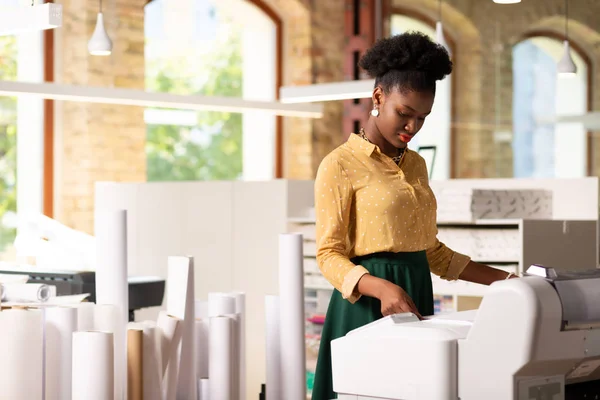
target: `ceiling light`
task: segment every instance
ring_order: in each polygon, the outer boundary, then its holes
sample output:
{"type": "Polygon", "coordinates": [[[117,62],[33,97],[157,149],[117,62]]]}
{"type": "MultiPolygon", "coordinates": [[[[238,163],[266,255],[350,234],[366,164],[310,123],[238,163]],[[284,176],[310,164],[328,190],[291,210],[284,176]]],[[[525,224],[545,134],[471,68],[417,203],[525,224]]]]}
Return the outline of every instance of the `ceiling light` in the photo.
{"type": "Polygon", "coordinates": [[[40,5],[9,7],[2,7],[0,14],[0,36],[14,35],[19,33],[37,31],[57,28],[62,26],[62,4],[46,3],[40,5]]]}
{"type": "Polygon", "coordinates": [[[514,4],[519,3],[522,1],[520,0],[494,0],[494,3],[501,4],[514,4]]]}
{"type": "Polygon", "coordinates": [[[298,86],[289,86],[280,88],[280,101],[283,103],[302,103],[358,99],[363,98],[370,98],[373,92],[375,81],[373,78],[366,80],[358,80],[298,86]]]}
{"type": "Polygon", "coordinates": [[[181,95],[166,93],[159,93],[133,89],[77,86],[52,83],[40,83],[5,81],[0,80],[0,96],[29,96],[51,100],[109,104],[189,110],[230,112],[237,113],[261,111],[273,115],[294,117],[319,118],[323,116],[322,104],[308,104],[296,105],[265,101],[253,101],[232,97],[226,97],[191,95],[181,95]]]}
{"type": "Polygon", "coordinates": [[[107,56],[111,54],[112,50],[112,42],[109,37],[105,29],[104,24],[102,9],[102,0],[99,0],[99,12],[97,18],[96,25],[92,36],[88,43],[88,50],[91,55],[100,56],[107,56]]]}
{"type": "Polygon", "coordinates": [[[563,55],[557,65],[557,69],[558,73],[562,76],[572,76],[576,75],[577,71],[577,67],[572,58],[571,54],[569,41],[565,40],[563,43],[564,49],[563,55]]]}

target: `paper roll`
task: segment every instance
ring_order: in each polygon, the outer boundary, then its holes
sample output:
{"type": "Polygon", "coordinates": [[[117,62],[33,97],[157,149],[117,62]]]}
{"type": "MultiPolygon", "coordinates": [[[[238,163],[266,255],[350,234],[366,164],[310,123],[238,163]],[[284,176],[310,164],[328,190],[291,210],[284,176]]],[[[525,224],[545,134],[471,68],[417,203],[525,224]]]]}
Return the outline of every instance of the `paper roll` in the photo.
{"type": "Polygon", "coordinates": [[[119,400],[124,399],[123,388],[127,375],[126,362],[127,358],[126,341],[126,327],[122,322],[121,313],[121,309],[115,305],[103,304],[98,304],[94,309],[94,330],[99,331],[113,333],[113,349],[114,353],[112,359],[115,365],[112,369],[114,376],[112,381],[114,385],[114,399],[119,400]],[[123,354],[125,357],[125,363],[124,365],[119,362],[123,354]]]}
{"type": "Polygon", "coordinates": [[[161,370],[162,366],[160,340],[161,342],[161,332],[155,321],[144,321],[138,324],[143,331],[143,394],[144,400],[162,400],[162,374],[161,370]]]}
{"type": "Polygon", "coordinates": [[[181,342],[177,351],[178,363],[177,390],[177,399],[197,399],[197,392],[195,354],[195,321],[194,272],[194,258],[177,256],[168,258],[167,297],[167,312],[172,315],[182,320],[182,327],[181,342]]]}
{"type": "Polygon", "coordinates": [[[232,348],[234,331],[233,320],[228,317],[223,316],[210,318],[210,334],[209,341],[210,345],[209,360],[209,400],[234,400],[233,393],[232,358],[232,348]]]}
{"type": "Polygon", "coordinates": [[[303,235],[296,233],[279,235],[279,269],[280,311],[280,326],[281,378],[282,399],[291,400],[306,400],[306,373],[304,303],[303,258],[303,235]]]}
{"type": "Polygon", "coordinates": [[[87,302],[83,302],[72,306],[77,309],[77,318],[78,324],[77,331],[90,331],[95,330],[94,319],[94,312],[96,305],[95,303],[87,302]]]}
{"type": "Polygon", "coordinates": [[[203,379],[205,378],[198,380],[198,382],[199,400],[208,400],[210,399],[209,392],[209,379],[203,379]]]}
{"type": "Polygon", "coordinates": [[[120,328],[114,332],[115,336],[115,383],[117,400],[124,399],[127,393],[126,367],[127,363],[127,355],[125,347],[127,333],[126,328],[129,318],[128,295],[127,248],[127,210],[98,210],[95,215],[96,265],[95,281],[96,289],[96,304],[106,304],[118,306],[120,310],[120,328]]]}
{"type": "Polygon", "coordinates": [[[3,285],[3,300],[7,302],[45,302],[52,296],[56,294],[56,288],[57,287],[39,283],[8,283],[3,285]]]}
{"type": "Polygon", "coordinates": [[[116,400],[114,396],[114,357],[113,334],[109,332],[88,331],[86,332],[73,332],[73,357],[72,365],[73,369],[72,382],[72,400],[116,400]]]}
{"type": "Polygon", "coordinates": [[[8,309],[0,312],[0,345],[2,349],[0,367],[0,395],[2,399],[21,400],[41,399],[43,395],[43,339],[43,312],[38,309],[8,309]]]}
{"type": "Polygon", "coordinates": [[[208,319],[196,319],[195,324],[195,333],[196,343],[195,347],[196,357],[196,375],[198,380],[209,377],[209,337],[210,331],[208,319]]]}
{"type": "Polygon", "coordinates": [[[212,292],[208,294],[208,299],[209,317],[223,316],[236,313],[236,303],[235,299],[232,295],[228,293],[216,292],[212,292]]]}
{"type": "Polygon", "coordinates": [[[266,329],[265,328],[266,338],[266,399],[282,399],[281,384],[281,372],[280,329],[280,320],[279,297],[268,295],[265,299],[266,329]]]}
{"type": "Polygon", "coordinates": [[[232,323],[232,331],[231,338],[232,336],[231,349],[231,368],[232,390],[232,399],[240,399],[240,394],[242,390],[240,383],[240,375],[241,371],[240,364],[240,347],[241,325],[241,318],[240,314],[231,314],[225,316],[231,319],[232,323]]]}
{"type": "Polygon", "coordinates": [[[48,307],[44,309],[45,315],[45,400],[71,400],[72,361],[72,340],[73,332],[78,331],[78,309],[71,307],[48,307]]]}
{"type": "Polygon", "coordinates": [[[235,313],[239,315],[238,350],[239,357],[237,363],[239,366],[239,385],[240,389],[239,398],[241,400],[245,400],[247,391],[246,384],[246,314],[246,298],[245,293],[239,292],[233,292],[230,294],[235,300],[235,313]]]}
{"type": "Polygon", "coordinates": [[[157,324],[160,331],[160,344],[162,364],[161,368],[163,377],[162,382],[162,386],[163,398],[167,400],[176,400],[177,389],[179,361],[178,353],[180,346],[183,327],[183,321],[173,316],[168,315],[167,311],[161,311],[159,314],[157,324]]]}
{"type": "Polygon", "coordinates": [[[128,391],[127,400],[143,400],[143,364],[144,342],[144,334],[143,329],[129,328],[127,331],[127,389],[128,391]]]}

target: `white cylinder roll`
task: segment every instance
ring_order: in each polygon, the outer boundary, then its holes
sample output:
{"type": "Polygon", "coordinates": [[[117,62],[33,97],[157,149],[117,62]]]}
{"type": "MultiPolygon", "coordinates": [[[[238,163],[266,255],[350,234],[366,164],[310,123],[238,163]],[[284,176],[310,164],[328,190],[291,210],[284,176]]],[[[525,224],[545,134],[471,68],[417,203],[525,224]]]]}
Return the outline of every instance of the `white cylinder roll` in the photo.
{"type": "Polygon", "coordinates": [[[227,315],[236,313],[236,306],[235,299],[231,295],[227,293],[217,292],[212,292],[208,294],[208,307],[209,317],[214,317],[227,315]]]}
{"type": "Polygon", "coordinates": [[[143,331],[142,369],[143,400],[162,400],[162,364],[160,360],[160,356],[161,350],[160,346],[161,336],[160,330],[155,321],[144,321],[137,323],[128,323],[128,329],[139,329],[143,331]]]}
{"type": "Polygon", "coordinates": [[[73,332],[78,331],[78,309],[71,307],[47,307],[45,310],[45,400],[71,400],[72,358],[72,342],[73,332]]]}
{"type": "Polygon", "coordinates": [[[245,400],[247,391],[246,384],[246,314],[246,297],[244,292],[233,292],[230,294],[235,300],[235,313],[239,315],[239,328],[238,339],[239,343],[238,347],[239,355],[239,385],[240,387],[239,400],[245,400]]]}
{"type": "Polygon", "coordinates": [[[210,399],[209,390],[209,379],[200,379],[198,382],[198,386],[199,400],[208,400],[210,399]]]}
{"type": "Polygon", "coordinates": [[[72,365],[73,369],[72,382],[72,400],[117,400],[114,396],[114,351],[113,334],[109,332],[89,331],[85,332],[73,332],[73,352],[72,365]]]}
{"type": "Polygon", "coordinates": [[[291,400],[306,400],[306,372],[304,306],[303,257],[303,235],[296,233],[289,233],[279,235],[279,279],[280,301],[280,326],[281,378],[282,399],[291,400]]]}
{"type": "Polygon", "coordinates": [[[22,400],[41,399],[43,395],[43,369],[44,365],[43,358],[43,311],[38,309],[9,309],[0,312],[0,343],[2,347],[0,367],[0,396],[5,399],[16,400],[22,400]]]}
{"type": "Polygon", "coordinates": [[[209,362],[209,396],[210,400],[233,400],[233,387],[232,364],[232,347],[234,331],[233,321],[230,317],[221,316],[210,318],[210,334],[209,341],[210,345],[209,362]]]}
{"type": "Polygon", "coordinates": [[[97,210],[95,216],[96,264],[95,280],[96,290],[96,305],[107,304],[119,307],[120,327],[114,332],[115,336],[114,341],[116,350],[115,357],[115,384],[117,399],[122,399],[126,397],[127,389],[126,371],[127,365],[127,355],[125,346],[127,333],[126,328],[129,318],[128,295],[127,248],[127,210],[97,210]]]}
{"type": "Polygon", "coordinates": [[[236,314],[225,315],[232,320],[232,332],[231,353],[231,366],[232,388],[232,399],[240,399],[242,388],[240,384],[241,381],[240,376],[241,371],[240,364],[240,347],[241,325],[241,315],[236,313],[236,314]]]}
{"type": "Polygon", "coordinates": [[[210,334],[209,321],[208,319],[196,319],[195,324],[195,335],[196,343],[195,347],[196,357],[196,372],[198,380],[209,377],[209,338],[210,334]]]}
{"type": "Polygon", "coordinates": [[[277,296],[267,295],[265,299],[266,329],[265,328],[266,338],[266,399],[282,399],[281,388],[281,378],[280,325],[279,318],[280,320],[279,297],[277,296]]]}
{"type": "Polygon", "coordinates": [[[4,284],[3,293],[3,299],[8,302],[45,302],[56,292],[49,285],[38,283],[10,283],[4,284]]]}
{"type": "Polygon", "coordinates": [[[78,324],[77,331],[90,331],[95,330],[94,319],[94,312],[96,305],[95,303],[87,302],[83,302],[72,306],[77,309],[77,320],[78,324]]]}
{"type": "Polygon", "coordinates": [[[97,304],[94,310],[94,330],[99,331],[113,333],[113,349],[114,353],[112,359],[114,363],[113,371],[114,377],[112,381],[114,386],[114,396],[115,400],[120,400],[126,398],[125,393],[123,393],[124,383],[126,379],[126,363],[127,359],[126,344],[126,325],[122,324],[121,313],[120,308],[114,305],[106,304],[97,304]],[[119,362],[123,355],[125,356],[125,364],[119,362]]]}

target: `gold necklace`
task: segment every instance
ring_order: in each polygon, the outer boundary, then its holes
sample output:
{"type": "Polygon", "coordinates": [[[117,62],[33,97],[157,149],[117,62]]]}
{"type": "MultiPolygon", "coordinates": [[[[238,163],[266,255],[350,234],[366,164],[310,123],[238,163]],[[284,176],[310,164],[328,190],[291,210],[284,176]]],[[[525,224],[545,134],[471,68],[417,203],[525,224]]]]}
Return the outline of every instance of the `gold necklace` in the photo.
{"type": "MultiPolygon", "coordinates": [[[[401,153],[397,156],[393,157],[391,157],[393,161],[397,164],[399,164],[402,159],[402,157],[404,153],[405,148],[402,148],[398,149],[399,153],[401,153]]],[[[373,144],[366,135],[364,128],[360,128],[359,133],[359,135],[360,137],[368,142],[373,144]]]]}

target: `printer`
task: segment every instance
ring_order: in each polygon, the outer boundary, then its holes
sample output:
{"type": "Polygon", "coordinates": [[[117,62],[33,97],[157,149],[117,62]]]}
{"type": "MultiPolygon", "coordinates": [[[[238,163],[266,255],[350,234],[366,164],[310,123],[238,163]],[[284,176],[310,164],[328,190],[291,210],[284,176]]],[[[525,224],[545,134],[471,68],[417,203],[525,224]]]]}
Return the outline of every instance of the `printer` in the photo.
{"type": "Polygon", "coordinates": [[[494,282],[486,291],[479,309],[430,317],[420,321],[411,313],[388,316],[350,332],[345,336],[332,341],[333,386],[339,400],[527,400],[600,399],[600,270],[569,273],[560,273],[551,268],[532,265],[523,278],[494,282]]]}
{"type": "MultiPolygon", "coordinates": [[[[95,271],[77,271],[42,268],[34,266],[14,268],[0,268],[0,274],[5,274],[28,275],[28,279],[27,283],[40,283],[56,286],[56,295],[60,296],[64,295],[89,294],[88,301],[92,302],[96,302],[95,275],[95,271]]],[[[159,277],[145,276],[128,276],[128,291],[129,321],[134,321],[134,312],[139,309],[160,306],[162,306],[165,289],[165,280],[159,277]]]]}

